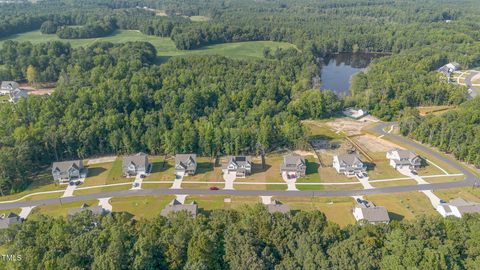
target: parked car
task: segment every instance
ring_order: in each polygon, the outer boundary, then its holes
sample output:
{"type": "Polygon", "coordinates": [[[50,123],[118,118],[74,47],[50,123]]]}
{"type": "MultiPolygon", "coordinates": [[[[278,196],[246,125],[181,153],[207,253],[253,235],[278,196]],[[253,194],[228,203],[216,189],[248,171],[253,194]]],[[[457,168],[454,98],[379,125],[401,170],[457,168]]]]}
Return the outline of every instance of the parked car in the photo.
{"type": "Polygon", "coordinates": [[[356,174],[357,178],[361,179],[362,177],[363,179],[363,174],[362,173],[358,173],[356,174]]]}
{"type": "Polygon", "coordinates": [[[133,187],[136,187],[134,188],[139,187],[139,183],[138,182],[135,182],[133,183],[133,187]]]}
{"type": "Polygon", "coordinates": [[[145,174],[141,174],[140,177],[141,179],[142,177],[142,179],[146,177],[146,175],[145,174]]]}
{"type": "Polygon", "coordinates": [[[441,199],[440,202],[441,203],[448,203],[446,201],[441,199]]]}
{"type": "Polygon", "coordinates": [[[365,171],[363,174],[364,177],[368,177],[368,175],[365,171]]]}
{"type": "Polygon", "coordinates": [[[415,172],[417,171],[411,170],[411,172],[413,175],[417,175],[419,173],[415,172]]]}
{"type": "Polygon", "coordinates": [[[219,190],[219,188],[215,186],[213,186],[208,189],[212,190],[219,190]]]}
{"type": "Polygon", "coordinates": [[[359,198],[356,199],[359,204],[362,204],[363,202],[363,200],[359,198]]]}
{"type": "Polygon", "coordinates": [[[72,181],[70,181],[69,184],[71,186],[72,186],[76,184],[72,181]]]}

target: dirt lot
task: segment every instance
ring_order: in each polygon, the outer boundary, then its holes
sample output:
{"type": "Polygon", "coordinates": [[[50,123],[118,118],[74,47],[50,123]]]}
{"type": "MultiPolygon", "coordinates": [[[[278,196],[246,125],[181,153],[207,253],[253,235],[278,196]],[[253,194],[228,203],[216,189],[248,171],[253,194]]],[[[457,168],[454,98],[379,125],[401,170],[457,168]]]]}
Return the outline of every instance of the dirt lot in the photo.
{"type": "Polygon", "coordinates": [[[361,135],[363,136],[359,136],[355,137],[356,141],[360,144],[366,149],[371,152],[386,152],[392,149],[393,148],[402,148],[395,144],[380,138],[370,135],[361,135]]]}
{"type": "Polygon", "coordinates": [[[364,133],[361,130],[372,122],[368,121],[364,121],[360,120],[358,121],[348,118],[339,118],[332,121],[326,123],[326,125],[330,127],[336,131],[338,133],[342,132],[349,136],[354,135],[360,135],[364,133]]]}
{"type": "Polygon", "coordinates": [[[116,160],[117,156],[108,156],[106,157],[102,157],[93,159],[89,159],[87,162],[87,165],[91,165],[105,163],[114,162],[116,160]]]}

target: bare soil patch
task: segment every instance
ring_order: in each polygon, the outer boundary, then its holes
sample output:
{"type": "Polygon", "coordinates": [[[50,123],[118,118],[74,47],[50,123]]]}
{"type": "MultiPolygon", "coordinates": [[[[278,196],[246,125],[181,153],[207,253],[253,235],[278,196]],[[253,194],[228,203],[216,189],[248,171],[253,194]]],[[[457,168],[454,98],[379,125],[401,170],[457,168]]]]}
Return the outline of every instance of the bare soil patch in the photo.
{"type": "Polygon", "coordinates": [[[372,152],[385,152],[390,150],[393,148],[403,148],[393,143],[377,137],[370,135],[361,135],[363,136],[359,136],[355,137],[356,141],[369,151],[372,152]]]}
{"type": "Polygon", "coordinates": [[[349,136],[355,135],[359,135],[363,134],[362,129],[366,126],[370,124],[370,122],[368,121],[358,120],[358,121],[348,118],[339,118],[325,124],[330,127],[336,131],[338,133],[342,132],[349,136]]]}
{"type": "Polygon", "coordinates": [[[87,162],[87,165],[91,165],[105,163],[114,162],[116,160],[117,156],[105,156],[107,157],[102,157],[93,159],[89,159],[87,162]]]}

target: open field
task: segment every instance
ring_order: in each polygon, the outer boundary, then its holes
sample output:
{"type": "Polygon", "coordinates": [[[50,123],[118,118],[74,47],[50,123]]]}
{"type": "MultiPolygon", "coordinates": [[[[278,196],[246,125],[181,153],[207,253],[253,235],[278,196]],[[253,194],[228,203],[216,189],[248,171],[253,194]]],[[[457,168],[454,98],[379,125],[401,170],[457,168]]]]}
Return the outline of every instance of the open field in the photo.
{"type": "Polygon", "coordinates": [[[59,205],[48,205],[35,207],[31,212],[28,218],[31,219],[37,219],[40,214],[47,215],[55,217],[59,217],[61,216],[66,217],[68,214],[68,210],[72,208],[78,208],[85,203],[89,205],[90,206],[95,206],[99,204],[98,200],[90,200],[92,201],[74,202],[70,203],[66,203],[59,205]]]}
{"type": "Polygon", "coordinates": [[[170,38],[166,38],[154,36],[149,36],[135,30],[118,30],[112,35],[107,37],[87,39],[61,39],[55,34],[44,35],[38,30],[10,36],[4,39],[0,39],[0,45],[7,40],[13,40],[23,42],[28,41],[35,44],[51,41],[58,41],[69,42],[74,47],[88,46],[98,41],[102,41],[116,43],[143,41],[149,42],[157,48],[157,53],[163,60],[173,56],[190,55],[210,55],[214,54],[219,55],[236,58],[263,58],[263,52],[265,48],[269,48],[274,51],[278,48],[296,48],[293,44],[282,42],[264,41],[244,42],[221,44],[206,46],[196,50],[185,51],[176,49],[174,43],[170,38]]]}
{"type": "Polygon", "coordinates": [[[113,198],[109,201],[112,206],[112,211],[117,212],[127,212],[133,215],[137,219],[154,217],[159,215],[162,210],[169,202],[175,198],[175,196],[144,196],[143,197],[137,196],[131,197],[113,198]]]}
{"type": "Polygon", "coordinates": [[[433,114],[435,115],[444,113],[453,108],[455,108],[455,106],[442,105],[440,106],[423,106],[417,107],[418,112],[419,110],[420,115],[424,116],[429,114],[433,114]]]}
{"type": "Polygon", "coordinates": [[[338,133],[329,126],[328,127],[327,122],[328,120],[305,120],[301,122],[304,126],[308,128],[309,132],[309,136],[313,138],[318,137],[322,137],[328,139],[340,139],[344,137],[344,134],[340,132],[338,133]]]}
{"type": "Polygon", "coordinates": [[[419,192],[405,192],[401,193],[396,193],[377,195],[373,195],[365,196],[365,199],[371,201],[378,206],[382,206],[386,207],[389,213],[391,219],[396,220],[400,220],[405,219],[410,220],[417,216],[422,215],[438,215],[438,214],[431,204],[427,197],[423,194],[419,192]]]}
{"type": "Polygon", "coordinates": [[[147,181],[173,181],[175,178],[175,167],[174,169],[175,163],[174,158],[169,158],[165,159],[164,157],[149,157],[149,161],[152,165],[152,169],[150,175],[149,175],[144,179],[145,183],[147,181]]]}
{"type": "Polygon", "coordinates": [[[469,187],[467,188],[458,188],[454,189],[438,190],[434,190],[434,192],[437,196],[446,201],[450,201],[450,200],[458,198],[462,198],[468,201],[470,201],[480,203],[480,188],[475,188],[469,187]]]}
{"type": "Polygon", "coordinates": [[[409,180],[401,180],[391,181],[373,182],[369,183],[374,187],[378,188],[387,187],[399,186],[410,185],[416,185],[417,183],[416,181],[412,179],[407,179],[409,180]]]}
{"type": "Polygon", "coordinates": [[[307,211],[318,210],[324,213],[328,220],[336,223],[343,227],[349,224],[354,224],[355,220],[352,213],[352,209],[354,206],[354,200],[349,197],[316,198],[314,197],[276,197],[273,199],[277,199],[281,202],[290,206],[291,210],[305,210],[307,211]]]}

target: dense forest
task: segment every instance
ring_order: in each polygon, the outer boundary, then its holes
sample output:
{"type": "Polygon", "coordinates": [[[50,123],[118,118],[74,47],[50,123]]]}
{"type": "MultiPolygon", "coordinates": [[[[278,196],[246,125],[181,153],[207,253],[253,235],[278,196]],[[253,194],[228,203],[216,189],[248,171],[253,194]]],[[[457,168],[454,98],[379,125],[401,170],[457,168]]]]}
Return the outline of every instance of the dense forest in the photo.
{"type": "Polygon", "coordinates": [[[332,116],[343,108],[342,101],[331,92],[308,91],[308,80],[316,67],[308,56],[292,48],[289,52],[275,54],[280,58],[261,61],[244,61],[215,56],[204,56],[175,58],[162,65],[155,65],[156,49],[149,43],[128,43],[124,44],[98,43],[87,48],[72,49],[68,44],[57,42],[36,45],[7,41],[0,52],[8,76],[24,76],[27,69],[33,69],[39,79],[59,80],[55,92],[50,96],[31,97],[16,104],[3,104],[0,108],[0,146],[4,155],[0,155],[1,189],[5,193],[21,190],[27,183],[25,179],[28,173],[55,160],[78,158],[109,153],[131,153],[139,151],[146,151],[153,154],[191,152],[211,156],[222,154],[257,153],[280,147],[302,147],[306,140],[305,131],[299,120],[311,117],[323,118],[332,116]],[[309,104],[301,104],[307,99],[309,104]]]}
{"type": "Polygon", "coordinates": [[[4,266],[16,269],[179,269],[333,269],[345,270],[400,269],[420,269],[424,270],[455,269],[477,269],[480,264],[479,240],[480,215],[468,215],[462,218],[421,217],[413,221],[394,222],[388,225],[357,224],[341,229],[335,224],[327,222],[326,217],[318,211],[303,212],[299,211],[286,214],[269,214],[262,205],[258,205],[238,210],[216,210],[201,214],[194,219],[182,213],[165,218],[160,216],[150,220],[133,221],[128,213],[117,213],[103,217],[93,216],[87,211],[68,219],[45,217],[27,221],[19,228],[14,228],[2,232],[1,243],[9,245],[7,254],[21,255],[21,259],[4,266]]]}
{"type": "Polygon", "coordinates": [[[417,110],[407,110],[403,113],[400,124],[402,134],[416,139],[424,143],[432,145],[445,152],[454,154],[457,159],[458,159],[480,167],[480,96],[461,105],[456,109],[451,110],[440,115],[431,115],[427,117],[420,117],[417,110]]]}

